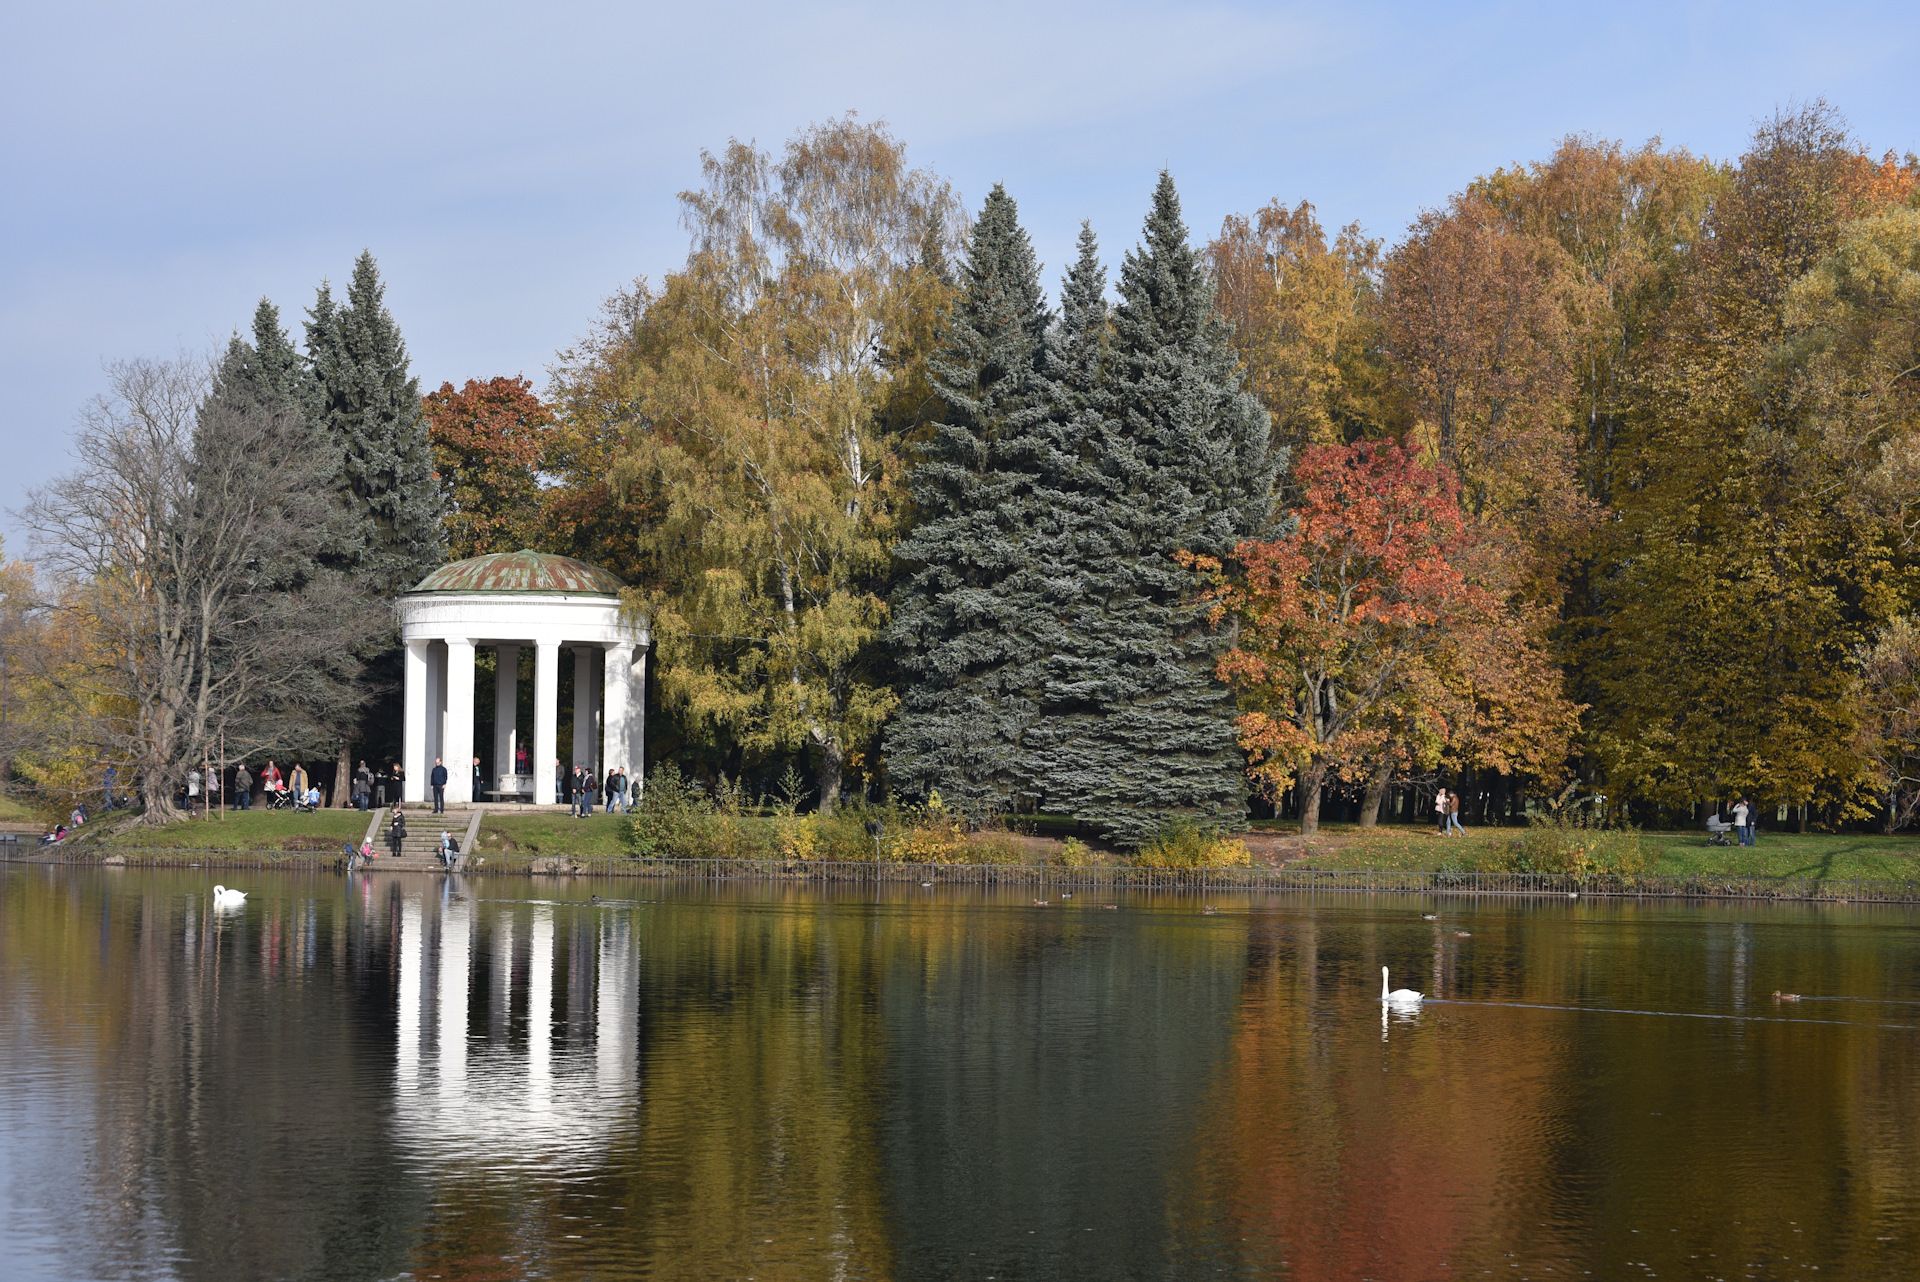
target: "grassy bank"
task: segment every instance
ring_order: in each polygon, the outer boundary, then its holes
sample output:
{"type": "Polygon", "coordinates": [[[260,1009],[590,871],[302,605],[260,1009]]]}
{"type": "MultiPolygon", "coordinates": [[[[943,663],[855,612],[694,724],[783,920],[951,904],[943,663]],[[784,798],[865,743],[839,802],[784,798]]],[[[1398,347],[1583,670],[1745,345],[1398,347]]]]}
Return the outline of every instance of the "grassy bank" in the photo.
{"type": "Polygon", "coordinates": [[[140,849],[169,850],[190,849],[263,851],[338,850],[348,842],[358,842],[366,831],[370,816],[357,810],[304,813],[257,810],[246,812],[230,812],[223,818],[183,820],[164,826],[113,827],[114,820],[98,820],[82,833],[81,845],[89,849],[135,850],[140,849]]]}
{"type": "MultiPolygon", "coordinates": [[[[1704,834],[1697,832],[1643,832],[1638,835],[1646,873],[1666,875],[1726,875],[1851,880],[1904,880],[1920,877],[1920,836],[1907,834],[1892,836],[1762,833],[1753,848],[1707,846],[1704,834]]],[[[1288,867],[1343,870],[1434,871],[1449,868],[1485,871],[1509,871],[1513,849],[1524,831],[1518,828],[1470,829],[1467,835],[1443,839],[1424,827],[1385,827],[1368,830],[1336,825],[1325,828],[1304,858],[1287,858],[1288,867]]]]}

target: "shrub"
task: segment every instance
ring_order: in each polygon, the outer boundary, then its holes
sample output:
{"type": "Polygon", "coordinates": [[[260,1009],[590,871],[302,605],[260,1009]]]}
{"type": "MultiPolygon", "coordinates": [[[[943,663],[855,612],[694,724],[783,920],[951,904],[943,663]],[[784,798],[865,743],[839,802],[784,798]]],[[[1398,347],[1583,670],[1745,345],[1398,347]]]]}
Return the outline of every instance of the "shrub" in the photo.
{"type": "Polygon", "coordinates": [[[1078,868],[1087,866],[1093,862],[1091,850],[1078,836],[1070,836],[1065,839],[1058,861],[1068,868],[1078,868]]]}
{"type": "Polygon", "coordinates": [[[1226,868],[1251,866],[1251,854],[1243,843],[1229,839],[1216,830],[1199,827],[1189,816],[1178,816],[1163,825],[1154,838],[1140,849],[1134,860],[1136,866],[1158,868],[1226,868]]]}
{"type": "Polygon", "coordinates": [[[1627,826],[1608,826],[1604,819],[1558,813],[1551,816],[1535,816],[1522,836],[1509,846],[1505,871],[1554,873],[1575,875],[1636,874],[1646,870],[1646,852],[1639,831],[1627,826]]]}

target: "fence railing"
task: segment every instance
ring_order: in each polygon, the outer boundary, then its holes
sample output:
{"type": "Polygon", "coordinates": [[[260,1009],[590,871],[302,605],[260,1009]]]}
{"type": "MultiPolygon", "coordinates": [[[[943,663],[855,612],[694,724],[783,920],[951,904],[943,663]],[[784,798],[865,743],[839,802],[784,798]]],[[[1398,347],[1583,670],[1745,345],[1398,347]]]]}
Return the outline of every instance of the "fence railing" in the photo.
{"type": "MultiPolygon", "coordinates": [[[[1894,882],[1706,874],[1581,875],[1533,873],[1235,868],[1179,869],[1100,865],[1074,868],[1056,865],[944,864],[717,859],[670,859],[489,854],[469,858],[463,871],[470,875],[555,875],[797,883],[816,882],[1021,888],[1039,893],[1058,891],[1307,892],[1334,894],[1394,893],[1500,896],[1722,898],[1838,902],[1920,903],[1920,880],[1894,882]]],[[[344,870],[344,853],[186,849],[71,850],[20,846],[17,853],[0,846],[0,861],[99,866],[108,860],[139,868],[219,867],[297,870],[344,870]]]]}

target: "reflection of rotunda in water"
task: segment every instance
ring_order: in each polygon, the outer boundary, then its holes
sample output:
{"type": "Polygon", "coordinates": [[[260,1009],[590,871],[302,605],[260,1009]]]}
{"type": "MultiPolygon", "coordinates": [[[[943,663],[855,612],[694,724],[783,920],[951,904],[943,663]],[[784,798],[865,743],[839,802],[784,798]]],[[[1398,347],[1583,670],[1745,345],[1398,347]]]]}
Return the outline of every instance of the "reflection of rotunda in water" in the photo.
{"type": "Polygon", "coordinates": [[[638,1097],[638,950],[631,913],[577,902],[477,899],[457,876],[438,889],[408,893],[402,903],[395,946],[399,959],[395,1118],[398,1134],[435,1162],[478,1162],[489,1166],[591,1164],[621,1128],[633,1125],[638,1097]]]}

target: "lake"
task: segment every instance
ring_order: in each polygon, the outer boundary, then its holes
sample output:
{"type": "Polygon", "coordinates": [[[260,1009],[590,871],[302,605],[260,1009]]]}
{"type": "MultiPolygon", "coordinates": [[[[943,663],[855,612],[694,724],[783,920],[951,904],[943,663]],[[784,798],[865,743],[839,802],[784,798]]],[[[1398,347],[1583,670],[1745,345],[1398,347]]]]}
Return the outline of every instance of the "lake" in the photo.
{"type": "Polygon", "coordinates": [[[975,889],[0,867],[0,1270],[7,1278],[861,1278],[954,1279],[1911,1276],[1920,1266],[1920,917],[1901,907],[1287,895],[1049,896],[975,889]],[[1435,998],[1414,1013],[1381,1013],[1381,966],[1435,998]],[[250,893],[243,909],[216,910],[208,892],[228,877],[250,893]]]}

